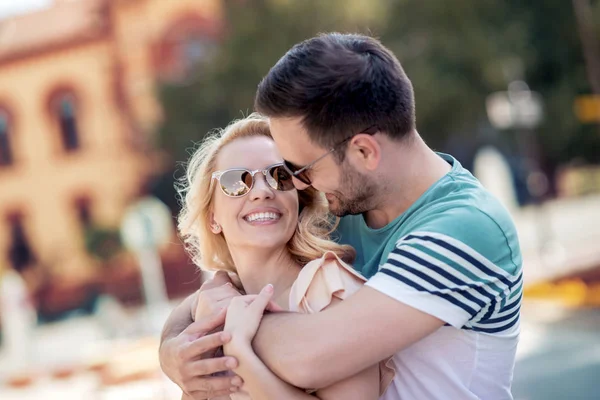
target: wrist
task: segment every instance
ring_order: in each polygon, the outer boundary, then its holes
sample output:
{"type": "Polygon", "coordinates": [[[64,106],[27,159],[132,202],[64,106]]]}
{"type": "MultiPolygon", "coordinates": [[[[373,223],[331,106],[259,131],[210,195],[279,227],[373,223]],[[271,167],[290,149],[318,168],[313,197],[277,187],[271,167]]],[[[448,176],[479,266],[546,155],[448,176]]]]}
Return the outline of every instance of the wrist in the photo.
{"type": "Polygon", "coordinates": [[[246,359],[250,358],[255,355],[250,342],[243,340],[233,337],[231,341],[223,345],[224,354],[230,356],[237,358],[241,362],[242,359],[246,359]]]}

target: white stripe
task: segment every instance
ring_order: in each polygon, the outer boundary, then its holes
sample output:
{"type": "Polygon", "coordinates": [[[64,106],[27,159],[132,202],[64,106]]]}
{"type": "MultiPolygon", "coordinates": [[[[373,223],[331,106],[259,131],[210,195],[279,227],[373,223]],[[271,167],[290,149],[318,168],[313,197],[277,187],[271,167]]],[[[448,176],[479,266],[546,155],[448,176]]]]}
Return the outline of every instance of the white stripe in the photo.
{"type": "MultiPolygon", "coordinates": [[[[486,283],[479,281],[473,281],[472,278],[468,277],[453,267],[412,246],[404,246],[400,249],[418,257],[442,269],[449,274],[467,284],[471,284],[483,289],[491,297],[486,297],[475,290],[471,288],[467,291],[473,295],[486,303],[490,302],[492,298],[499,298],[499,293],[490,288],[486,283]]],[[[451,282],[452,286],[457,284],[451,282]]],[[[429,274],[430,270],[428,268],[427,273],[429,274]]]]}
{"type": "Polygon", "coordinates": [[[520,313],[517,313],[516,315],[509,319],[505,321],[500,322],[491,324],[484,324],[474,323],[470,324],[472,328],[479,329],[494,329],[503,327],[510,324],[512,322],[520,316],[520,313]]]}
{"type": "Polygon", "coordinates": [[[473,317],[468,325],[469,327],[471,322],[472,323],[479,321],[485,316],[489,309],[492,303],[488,303],[482,308],[480,312],[473,317]]]}
{"type": "MultiPolygon", "coordinates": [[[[501,307],[501,299],[497,298],[493,305],[494,308],[489,318],[493,318],[498,314],[501,307]]],[[[482,313],[478,313],[475,317],[471,319],[470,323],[472,324],[476,324],[481,321],[481,320],[486,314],[488,310],[489,312],[489,307],[486,307],[486,313],[480,312],[482,313]]]]}
{"type": "Polygon", "coordinates": [[[519,304],[523,303],[521,298],[520,300],[518,295],[515,299],[510,299],[513,301],[511,302],[506,304],[504,308],[509,308],[513,305],[514,307],[508,310],[502,311],[499,310],[496,312],[494,314],[491,318],[501,317],[509,314],[515,311],[519,306],[515,306],[514,305],[518,303],[519,304]]]}
{"type": "MultiPolygon", "coordinates": [[[[480,308],[480,306],[468,299],[464,297],[457,292],[450,288],[443,288],[441,289],[433,285],[419,277],[390,263],[386,263],[383,267],[399,274],[405,277],[415,283],[423,287],[425,290],[438,293],[442,293],[450,296],[459,302],[471,308],[477,312],[480,308]]],[[[401,261],[411,266],[416,265],[413,261],[405,258],[406,261],[401,261]]],[[[406,284],[405,285],[414,291],[420,291],[406,284]]],[[[445,298],[440,297],[440,300],[447,301],[445,298]]],[[[454,306],[459,307],[454,304],[450,303],[454,306]]]]}
{"type": "MultiPolygon", "coordinates": [[[[510,306],[517,304],[514,308],[506,311],[500,312],[500,302],[496,302],[494,310],[489,318],[490,319],[502,318],[518,310],[521,304],[521,301],[513,301],[512,303],[508,303],[505,307],[510,306]]],[[[479,315],[475,318],[472,319],[471,323],[474,325],[479,325],[479,323],[485,314],[479,315]]],[[[485,324],[481,324],[480,326],[484,327],[489,325],[485,324]]]]}
{"type": "MultiPolygon", "coordinates": [[[[406,257],[392,252],[388,257],[414,268],[423,273],[443,286],[456,292],[457,291],[468,293],[477,299],[483,302],[484,306],[491,301],[491,299],[479,293],[474,288],[467,288],[466,284],[460,286],[434,271],[430,269],[423,270],[423,268],[427,268],[417,262],[406,257]]],[[[442,268],[446,271],[452,268],[442,263],[442,268]]],[[[479,309],[483,306],[476,305],[475,310],[479,309]]],[[[425,259],[427,254],[422,253],[425,259]]],[[[441,264],[436,259],[437,264],[441,264]]],[[[465,298],[466,301],[471,301],[465,298]]],[[[411,273],[407,271],[406,273],[411,273]]]]}
{"type": "Polygon", "coordinates": [[[409,235],[417,236],[426,235],[438,239],[447,243],[463,251],[471,256],[485,266],[490,269],[495,273],[504,277],[513,283],[517,277],[510,274],[506,271],[498,267],[478,252],[462,242],[451,237],[443,234],[431,232],[414,232],[409,235]]]}
{"type": "MultiPolygon", "coordinates": [[[[485,273],[479,268],[475,266],[460,256],[453,252],[435,243],[421,239],[415,238],[407,241],[398,242],[396,246],[400,247],[404,244],[412,245],[413,244],[418,244],[431,250],[453,261],[469,271],[474,275],[488,280],[493,279],[494,284],[500,288],[505,296],[509,294],[510,288],[504,283],[497,278],[485,273]]],[[[476,282],[482,287],[489,285],[487,282],[476,282]]]]}

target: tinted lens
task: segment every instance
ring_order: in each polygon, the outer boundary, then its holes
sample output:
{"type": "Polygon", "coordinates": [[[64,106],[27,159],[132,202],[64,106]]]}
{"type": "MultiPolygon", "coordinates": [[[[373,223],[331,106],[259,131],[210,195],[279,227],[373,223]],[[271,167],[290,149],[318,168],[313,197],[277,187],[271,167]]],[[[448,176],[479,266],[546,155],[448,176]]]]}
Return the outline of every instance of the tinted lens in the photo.
{"type": "Polygon", "coordinates": [[[287,191],[293,189],[294,187],[292,179],[292,175],[281,165],[279,165],[270,168],[266,177],[268,184],[272,187],[277,190],[283,191],[287,191]]]}
{"type": "Polygon", "coordinates": [[[250,190],[252,186],[253,177],[249,171],[243,170],[229,170],[222,174],[219,181],[221,186],[221,188],[226,195],[234,197],[241,196],[247,194],[250,190]]]}
{"type": "Polygon", "coordinates": [[[306,170],[298,174],[296,172],[303,168],[299,167],[298,167],[291,163],[287,161],[284,161],[284,164],[285,168],[289,173],[302,182],[308,185],[311,185],[311,182],[308,176],[308,170],[306,170]]]}

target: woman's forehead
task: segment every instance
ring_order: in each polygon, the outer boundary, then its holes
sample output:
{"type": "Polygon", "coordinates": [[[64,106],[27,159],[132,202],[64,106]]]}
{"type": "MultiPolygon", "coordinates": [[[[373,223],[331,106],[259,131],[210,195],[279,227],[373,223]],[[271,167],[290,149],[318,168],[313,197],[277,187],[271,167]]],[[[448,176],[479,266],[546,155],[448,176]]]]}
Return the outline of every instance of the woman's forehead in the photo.
{"type": "Polygon", "coordinates": [[[220,151],[217,157],[217,169],[220,170],[231,168],[239,168],[260,169],[270,165],[282,162],[282,158],[277,148],[275,143],[271,138],[264,136],[255,136],[236,139],[223,147],[220,151]]]}

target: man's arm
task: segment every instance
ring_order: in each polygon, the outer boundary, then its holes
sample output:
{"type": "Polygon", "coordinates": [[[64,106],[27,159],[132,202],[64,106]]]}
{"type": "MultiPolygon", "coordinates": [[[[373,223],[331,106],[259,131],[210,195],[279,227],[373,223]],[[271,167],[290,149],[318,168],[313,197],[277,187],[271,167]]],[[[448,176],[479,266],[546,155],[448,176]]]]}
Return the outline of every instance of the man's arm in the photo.
{"type": "Polygon", "coordinates": [[[370,287],[365,286],[356,293],[336,306],[314,314],[281,313],[265,315],[253,343],[254,350],[267,366],[279,376],[293,385],[300,387],[323,388],[353,375],[405,348],[440,328],[445,322],[431,315],[413,308],[370,287]]]}
{"type": "Polygon", "coordinates": [[[180,303],[171,313],[167,319],[163,328],[161,336],[161,344],[165,341],[176,337],[184,331],[187,327],[193,323],[192,315],[191,311],[195,303],[197,303],[198,292],[194,292],[180,303]]]}
{"type": "MultiPolygon", "coordinates": [[[[376,274],[356,293],[337,306],[319,313],[307,315],[275,315],[266,317],[254,341],[256,354],[277,374],[294,385],[319,388],[349,376],[415,343],[447,324],[457,329],[472,323],[485,332],[492,312],[519,283],[521,278],[518,245],[511,244],[503,228],[488,215],[472,207],[463,207],[444,212],[421,231],[412,233],[399,239],[376,274]]],[[[506,221],[507,231],[513,242],[515,237],[506,221]]]]}

